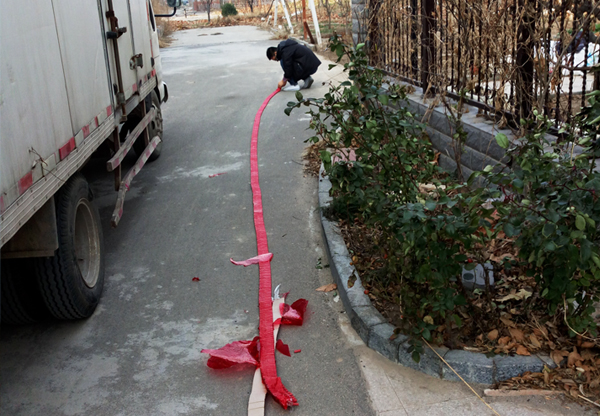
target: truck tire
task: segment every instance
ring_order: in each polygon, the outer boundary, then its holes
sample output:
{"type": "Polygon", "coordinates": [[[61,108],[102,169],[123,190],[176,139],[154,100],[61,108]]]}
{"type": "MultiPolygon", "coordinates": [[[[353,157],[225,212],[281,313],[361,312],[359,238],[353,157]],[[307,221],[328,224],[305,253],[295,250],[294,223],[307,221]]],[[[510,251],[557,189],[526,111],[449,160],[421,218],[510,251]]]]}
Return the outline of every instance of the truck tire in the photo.
{"type": "Polygon", "coordinates": [[[18,325],[30,324],[48,317],[48,311],[45,306],[44,302],[37,284],[34,268],[30,259],[6,259],[1,261],[1,276],[0,298],[1,321],[3,324],[18,325]]]}
{"type": "Polygon", "coordinates": [[[87,318],[93,313],[99,302],[103,290],[104,274],[104,254],[103,237],[98,210],[91,202],[91,194],[86,179],[80,174],[75,174],[56,194],[56,209],[59,247],[54,256],[37,259],[36,264],[38,283],[47,308],[55,318],[69,320],[87,318]]]}
{"type": "MultiPolygon", "coordinates": [[[[154,108],[156,111],[156,115],[154,119],[150,121],[148,127],[149,139],[151,140],[158,135],[161,139],[161,141],[150,156],[148,160],[149,162],[156,160],[160,155],[162,150],[163,124],[162,112],[160,106],[160,101],[158,96],[154,90],[145,99],[147,109],[154,108]]],[[[134,129],[143,118],[142,113],[143,111],[140,103],[128,116],[128,119],[121,130],[120,136],[123,141],[127,134],[134,129]]],[[[133,148],[138,157],[142,154],[145,149],[144,134],[142,133],[134,143],[133,148]]]]}

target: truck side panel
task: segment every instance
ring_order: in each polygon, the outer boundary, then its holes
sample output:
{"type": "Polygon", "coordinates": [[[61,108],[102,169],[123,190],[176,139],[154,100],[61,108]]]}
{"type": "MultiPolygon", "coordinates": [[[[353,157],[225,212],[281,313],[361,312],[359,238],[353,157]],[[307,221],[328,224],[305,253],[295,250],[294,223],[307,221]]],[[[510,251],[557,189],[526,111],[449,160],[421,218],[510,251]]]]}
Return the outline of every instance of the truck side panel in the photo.
{"type": "Polygon", "coordinates": [[[152,67],[151,59],[152,57],[152,45],[150,37],[150,26],[148,14],[148,8],[145,0],[135,0],[130,2],[132,22],[132,29],[136,39],[134,47],[135,45],[136,54],[142,54],[143,60],[143,68],[139,67],[137,69],[138,80],[143,78],[148,73],[152,67]]]}
{"type": "Polygon", "coordinates": [[[105,35],[101,25],[101,14],[97,0],[79,0],[75,2],[68,2],[57,0],[53,0],[55,17],[58,30],[58,36],[70,110],[72,127],[73,132],[77,132],[87,125],[104,109],[113,104],[108,69],[105,52],[105,35]]]}
{"type": "MultiPolygon", "coordinates": [[[[126,27],[127,31],[120,36],[117,41],[118,43],[121,73],[122,74],[125,99],[128,100],[137,92],[137,74],[135,70],[131,70],[129,64],[129,60],[135,55],[133,47],[133,38],[134,34],[131,25],[129,14],[129,0],[112,0],[115,15],[118,19],[119,27],[126,27]]],[[[109,56],[112,82],[116,85],[117,81],[116,62],[115,56],[113,48],[109,48],[109,56]]],[[[108,0],[103,0],[104,6],[104,11],[109,10],[108,5],[108,0]]],[[[110,24],[107,19],[105,24],[108,30],[110,28],[110,24]]],[[[136,3],[138,0],[134,0],[136,3]]]]}
{"type": "Polygon", "coordinates": [[[69,107],[53,9],[51,0],[41,0],[34,2],[20,2],[18,7],[12,7],[3,0],[1,4],[3,10],[0,28],[0,89],[1,93],[0,106],[0,137],[0,163],[2,170],[0,177],[1,205],[2,211],[19,196],[24,187],[30,186],[36,173],[41,175],[40,157],[45,158],[54,153],[73,136],[69,107]]]}

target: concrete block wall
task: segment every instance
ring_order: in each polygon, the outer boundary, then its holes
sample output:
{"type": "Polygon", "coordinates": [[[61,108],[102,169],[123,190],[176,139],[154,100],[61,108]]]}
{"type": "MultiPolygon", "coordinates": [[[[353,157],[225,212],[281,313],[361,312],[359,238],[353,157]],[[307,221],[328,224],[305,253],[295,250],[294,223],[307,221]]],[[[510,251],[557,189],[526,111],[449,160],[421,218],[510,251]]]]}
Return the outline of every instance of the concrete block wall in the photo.
{"type": "MultiPolygon", "coordinates": [[[[499,133],[504,133],[511,142],[515,139],[510,129],[498,129],[493,122],[477,116],[478,111],[476,107],[465,105],[467,112],[462,115],[463,128],[467,133],[467,139],[462,149],[461,164],[464,180],[466,181],[473,171],[482,170],[488,165],[495,166],[495,171],[505,167],[508,161],[505,155],[505,150],[496,144],[495,136],[499,133]]],[[[441,167],[450,171],[456,171],[457,167],[452,144],[452,136],[456,131],[456,127],[450,120],[443,105],[439,105],[430,110],[431,100],[423,100],[423,89],[416,87],[414,92],[408,95],[408,107],[413,114],[426,125],[426,131],[436,151],[441,153],[439,162],[441,167]]],[[[354,44],[366,41],[367,30],[366,25],[368,15],[367,0],[352,0],[353,24],[353,38],[354,44]]],[[[478,178],[476,185],[482,185],[482,179],[478,178]]]]}
{"type": "MultiPolygon", "coordinates": [[[[478,115],[478,108],[469,105],[465,105],[466,112],[461,117],[462,126],[467,135],[461,154],[461,164],[464,181],[468,179],[472,172],[482,170],[488,165],[493,165],[495,171],[505,168],[508,159],[505,155],[506,151],[497,144],[495,137],[499,132],[505,134],[512,143],[515,137],[510,129],[499,129],[493,122],[478,115]]],[[[408,108],[414,114],[416,119],[424,122],[426,130],[435,150],[441,153],[439,161],[441,167],[450,171],[456,171],[457,167],[452,141],[452,136],[457,132],[456,125],[448,118],[447,109],[441,104],[430,109],[433,99],[423,99],[423,92],[419,87],[412,93],[408,94],[408,108]]],[[[482,185],[481,178],[477,178],[476,185],[482,185]]]]}

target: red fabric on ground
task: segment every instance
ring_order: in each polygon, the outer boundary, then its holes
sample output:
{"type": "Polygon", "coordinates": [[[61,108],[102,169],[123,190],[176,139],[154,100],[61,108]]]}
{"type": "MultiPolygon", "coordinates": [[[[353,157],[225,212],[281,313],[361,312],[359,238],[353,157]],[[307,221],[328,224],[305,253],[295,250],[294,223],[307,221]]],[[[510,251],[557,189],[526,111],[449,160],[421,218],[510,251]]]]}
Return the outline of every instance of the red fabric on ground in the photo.
{"type": "Polygon", "coordinates": [[[230,367],[236,364],[251,364],[259,367],[258,357],[259,355],[259,347],[258,343],[259,337],[255,337],[252,341],[236,341],[215,350],[208,349],[204,349],[200,352],[210,354],[210,357],[207,364],[210,368],[217,369],[222,369],[230,367]]]}
{"type": "MultiPolygon", "coordinates": [[[[272,284],[270,263],[272,255],[269,251],[266,231],[263,217],[262,196],[259,183],[258,164],[258,135],[261,116],[271,98],[279,92],[279,88],[266,98],[255,117],[251,142],[250,160],[251,168],[251,184],[253,195],[253,204],[254,220],[257,243],[257,256],[242,262],[236,262],[230,259],[232,263],[245,266],[258,263],[259,267],[259,336],[252,341],[240,341],[231,343],[217,350],[202,350],[202,352],[211,354],[208,363],[209,367],[218,369],[228,367],[240,363],[247,363],[260,366],[263,382],[267,390],[284,409],[298,405],[296,398],[285,388],[277,374],[275,358],[275,344],[273,334],[274,329],[272,303],[272,284]]],[[[301,326],[307,301],[301,298],[290,306],[284,305],[285,315],[278,322],[301,326]]],[[[277,344],[279,348],[286,347],[289,356],[289,347],[279,340],[277,344]]]]}
{"type": "Polygon", "coordinates": [[[276,349],[281,353],[288,356],[288,357],[292,357],[291,356],[290,350],[288,345],[283,343],[284,342],[280,339],[278,339],[276,345],[276,349]]]}
{"type": "MultiPolygon", "coordinates": [[[[297,400],[283,385],[277,374],[273,333],[272,292],[271,270],[269,261],[260,261],[259,266],[259,335],[261,342],[260,358],[261,372],[265,386],[274,399],[285,409],[289,406],[298,405],[297,400]]],[[[267,237],[263,216],[262,197],[259,180],[258,163],[258,136],[261,116],[271,98],[279,92],[279,88],[266,98],[255,117],[251,142],[250,160],[251,164],[251,186],[253,194],[254,219],[257,242],[257,251],[259,256],[269,253],[267,237]]]]}
{"type": "Polygon", "coordinates": [[[258,264],[262,261],[271,261],[273,254],[271,253],[267,253],[242,261],[234,261],[231,257],[229,261],[235,265],[241,265],[245,267],[250,266],[248,265],[258,264]]]}
{"type": "Polygon", "coordinates": [[[288,305],[284,303],[280,305],[280,310],[282,317],[280,321],[281,325],[299,325],[299,326],[303,324],[303,318],[308,302],[307,300],[303,299],[299,299],[292,304],[293,305],[288,305]]]}

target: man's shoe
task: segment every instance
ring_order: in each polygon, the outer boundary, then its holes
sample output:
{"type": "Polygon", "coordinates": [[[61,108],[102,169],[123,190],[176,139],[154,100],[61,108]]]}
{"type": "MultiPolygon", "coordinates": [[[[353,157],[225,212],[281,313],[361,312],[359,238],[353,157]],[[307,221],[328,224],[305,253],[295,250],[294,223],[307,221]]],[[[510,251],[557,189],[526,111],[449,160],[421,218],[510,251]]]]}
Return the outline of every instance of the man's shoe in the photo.
{"type": "Polygon", "coordinates": [[[294,85],[288,84],[282,88],[282,91],[288,91],[293,92],[298,91],[301,89],[299,85],[298,84],[294,85]]]}
{"type": "Polygon", "coordinates": [[[307,89],[311,87],[314,81],[314,79],[313,78],[309,76],[305,81],[304,79],[304,84],[302,88],[303,89],[307,89]]]}

